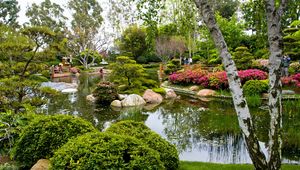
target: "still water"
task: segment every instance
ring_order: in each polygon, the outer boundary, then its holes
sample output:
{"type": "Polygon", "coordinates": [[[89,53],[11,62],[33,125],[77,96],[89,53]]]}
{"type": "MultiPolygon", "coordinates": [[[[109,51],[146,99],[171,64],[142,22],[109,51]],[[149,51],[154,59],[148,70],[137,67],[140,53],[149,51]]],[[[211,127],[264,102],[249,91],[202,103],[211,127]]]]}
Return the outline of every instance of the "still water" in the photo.
{"type": "MultiPolygon", "coordinates": [[[[92,122],[99,130],[103,130],[114,122],[127,119],[142,121],[153,130],[172,143],[176,145],[179,152],[180,152],[180,160],[222,163],[252,163],[239,130],[236,114],[230,101],[215,101],[205,102],[196,100],[182,96],[181,100],[167,101],[158,106],[150,106],[142,108],[131,108],[115,110],[109,107],[98,108],[86,100],[86,96],[91,94],[96,83],[100,81],[100,77],[83,75],[79,77],[71,77],[52,80],[58,82],[62,81],[65,82],[78,84],[78,92],[69,94],[63,94],[49,100],[48,104],[43,107],[42,111],[47,114],[70,114],[79,116],[92,122]]],[[[300,164],[300,135],[295,129],[300,128],[300,118],[299,114],[290,111],[289,107],[284,107],[287,116],[284,119],[284,131],[288,133],[284,137],[284,145],[283,154],[284,162],[291,163],[300,164]]],[[[259,140],[264,152],[267,152],[266,147],[268,122],[269,118],[266,110],[259,108],[251,109],[259,140]]],[[[300,110],[299,105],[290,102],[289,105],[294,110],[300,110]]]]}

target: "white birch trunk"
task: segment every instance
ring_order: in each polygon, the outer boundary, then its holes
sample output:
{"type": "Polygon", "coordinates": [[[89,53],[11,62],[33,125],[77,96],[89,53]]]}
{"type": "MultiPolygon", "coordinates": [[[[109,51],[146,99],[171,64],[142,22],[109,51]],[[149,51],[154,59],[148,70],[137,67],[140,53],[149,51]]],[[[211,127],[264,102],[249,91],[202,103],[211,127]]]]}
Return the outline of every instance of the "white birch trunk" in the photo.
{"type": "Polygon", "coordinates": [[[234,105],[238,118],[240,128],[245,139],[249,154],[256,169],[267,169],[267,163],[266,158],[264,154],[261,150],[257,137],[255,133],[254,127],[248,106],[243,94],[240,81],[235,64],[228,50],[227,45],[219,28],[217,24],[215,19],[214,14],[207,1],[208,0],[194,0],[197,7],[202,15],[203,19],[209,30],[212,36],[216,46],[219,50],[222,58],[222,62],[225,67],[228,79],[229,85],[233,99],[234,105]]]}
{"type": "Polygon", "coordinates": [[[281,151],[282,141],[281,137],[282,133],[282,106],[281,102],[282,94],[282,87],[280,79],[281,77],[281,65],[283,42],[281,32],[281,24],[280,22],[283,11],[286,5],[286,0],[282,0],[279,8],[276,10],[275,1],[273,0],[266,0],[267,23],[268,27],[268,36],[270,56],[269,59],[269,109],[270,119],[269,142],[269,146],[268,150],[269,154],[268,161],[268,166],[270,170],[279,170],[281,167],[281,151]]]}

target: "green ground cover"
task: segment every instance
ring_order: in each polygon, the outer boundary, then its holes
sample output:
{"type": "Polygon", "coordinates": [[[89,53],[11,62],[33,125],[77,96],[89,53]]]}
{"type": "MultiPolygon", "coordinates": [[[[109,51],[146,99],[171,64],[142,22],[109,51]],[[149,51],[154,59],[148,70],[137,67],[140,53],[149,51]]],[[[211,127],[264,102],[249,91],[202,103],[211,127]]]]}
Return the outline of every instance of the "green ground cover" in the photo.
{"type": "MultiPolygon", "coordinates": [[[[254,169],[253,165],[247,164],[217,164],[211,163],[195,162],[181,161],[179,170],[252,170],[254,169]]],[[[300,166],[298,165],[283,165],[282,168],[282,170],[295,170],[300,169],[300,166]]]]}

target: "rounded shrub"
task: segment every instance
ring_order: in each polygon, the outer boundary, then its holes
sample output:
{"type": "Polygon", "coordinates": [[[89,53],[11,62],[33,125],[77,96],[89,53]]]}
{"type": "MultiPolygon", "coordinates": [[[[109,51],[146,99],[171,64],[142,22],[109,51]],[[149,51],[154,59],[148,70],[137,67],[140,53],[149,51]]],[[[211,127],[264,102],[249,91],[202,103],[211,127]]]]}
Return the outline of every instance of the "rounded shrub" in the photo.
{"type": "Polygon", "coordinates": [[[80,118],[76,118],[72,116],[64,115],[56,115],[54,116],[40,116],[33,119],[31,123],[24,128],[21,133],[19,139],[14,146],[12,154],[15,160],[21,163],[26,168],[30,167],[38,160],[44,158],[49,158],[53,156],[54,151],[60,147],[67,142],[70,138],[87,133],[87,132],[96,131],[92,124],[80,118]]]}
{"type": "Polygon", "coordinates": [[[118,98],[118,94],[117,89],[113,83],[109,82],[100,82],[97,86],[95,90],[94,89],[93,94],[96,98],[96,102],[97,104],[106,105],[111,103],[112,101],[117,99],[118,98]]]}
{"type": "Polygon", "coordinates": [[[168,142],[160,136],[154,132],[144,124],[142,122],[126,121],[122,121],[111,125],[106,131],[107,132],[131,136],[136,138],[142,142],[146,144],[151,148],[159,152],[161,161],[162,161],[166,169],[171,170],[177,169],[179,165],[179,158],[178,153],[176,147],[168,142]]]}
{"type": "Polygon", "coordinates": [[[126,169],[130,170],[134,169],[139,170],[139,169],[148,170],[158,170],[165,169],[160,159],[158,152],[150,148],[145,144],[138,140],[134,138],[121,135],[112,134],[108,133],[96,132],[91,132],[71,140],[64,145],[56,151],[54,155],[50,160],[52,164],[52,169],[58,170],[63,169],[87,169],[99,170],[108,169],[126,169]]]}
{"type": "Polygon", "coordinates": [[[268,80],[251,80],[247,81],[243,86],[244,95],[249,96],[262,95],[260,94],[264,93],[268,92],[268,88],[269,88],[268,84],[268,80]]]}

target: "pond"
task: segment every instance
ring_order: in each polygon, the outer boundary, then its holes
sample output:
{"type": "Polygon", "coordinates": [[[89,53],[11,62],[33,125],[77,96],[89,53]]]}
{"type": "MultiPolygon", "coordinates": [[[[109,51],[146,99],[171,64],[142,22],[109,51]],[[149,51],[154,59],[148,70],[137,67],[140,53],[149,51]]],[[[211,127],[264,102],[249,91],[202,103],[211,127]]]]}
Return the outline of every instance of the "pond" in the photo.
{"type": "MultiPolygon", "coordinates": [[[[177,146],[181,160],[222,163],[252,163],[244,144],[244,140],[240,132],[236,115],[232,105],[231,101],[218,100],[206,102],[193,99],[182,96],[181,100],[167,101],[158,106],[152,106],[141,108],[131,108],[115,110],[109,107],[98,108],[86,100],[86,96],[90,94],[95,84],[102,80],[96,75],[92,76],[82,75],[79,77],[71,77],[52,80],[78,84],[78,91],[70,94],[63,94],[49,100],[48,104],[42,108],[42,112],[49,114],[73,114],[84,118],[92,122],[99,130],[103,130],[114,122],[127,119],[142,121],[153,130],[169,141],[177,146]]],[[[285,132],[283,144],[283,161],[287,163],[300,164],[300,133],[296,131],[300,126],[300,115],[298,111],[300,106],[297,102],[289,101],[284,104],[284,132],[285,132]]],[[[260,143],[265,153],[266,151],[266,143],[268,136],[268,130],[269,120],[268,111],[263,107],[251,109],[260,143]]]]}

